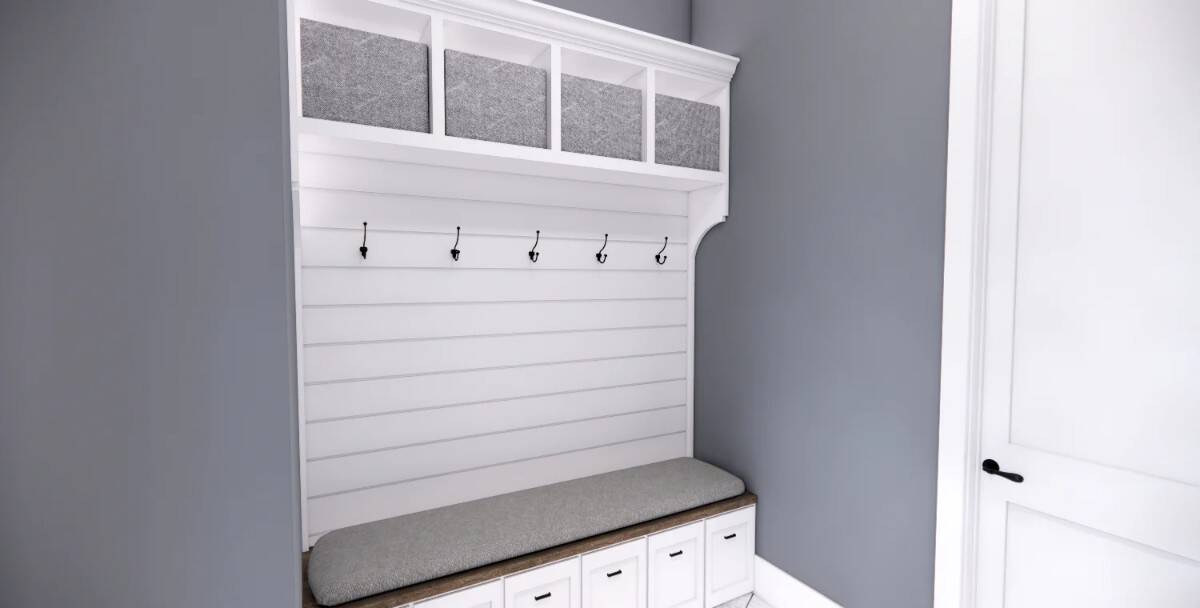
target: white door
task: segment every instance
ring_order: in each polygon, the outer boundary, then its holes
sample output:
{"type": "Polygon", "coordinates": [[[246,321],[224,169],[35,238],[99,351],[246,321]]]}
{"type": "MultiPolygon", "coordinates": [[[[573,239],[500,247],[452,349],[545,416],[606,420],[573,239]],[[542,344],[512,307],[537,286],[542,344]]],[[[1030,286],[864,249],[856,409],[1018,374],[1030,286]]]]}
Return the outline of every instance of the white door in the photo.
{"type": "Polygon", "coordinates": [[[994,76],[990,110],[992,116],[987,210],[982,380],[981,457],[995,461],[1001,471],[1023,475],[1022,484],[998,475],[981,475],[976,604],[990,608],[1195,608],[1200,606],[1200,0],[995,0],[994,76]]]}

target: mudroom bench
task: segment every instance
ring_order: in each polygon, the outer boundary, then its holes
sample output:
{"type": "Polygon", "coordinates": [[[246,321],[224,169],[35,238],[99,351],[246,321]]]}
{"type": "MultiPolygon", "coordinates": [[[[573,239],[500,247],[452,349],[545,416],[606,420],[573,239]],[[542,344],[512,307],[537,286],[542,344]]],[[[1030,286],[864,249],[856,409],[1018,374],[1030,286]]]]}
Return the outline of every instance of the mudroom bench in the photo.
{"type": "Polygon", "coordinates": [[[743,481],[718,468],[691,458],[679,458],[340,529],[322,537],[304,557],[304,608],[333,605],[349,608],[478,608],[571,608],[618,605],[640,608],[708,608],[753,590],[755,495],[745,492],[743,481]]]}

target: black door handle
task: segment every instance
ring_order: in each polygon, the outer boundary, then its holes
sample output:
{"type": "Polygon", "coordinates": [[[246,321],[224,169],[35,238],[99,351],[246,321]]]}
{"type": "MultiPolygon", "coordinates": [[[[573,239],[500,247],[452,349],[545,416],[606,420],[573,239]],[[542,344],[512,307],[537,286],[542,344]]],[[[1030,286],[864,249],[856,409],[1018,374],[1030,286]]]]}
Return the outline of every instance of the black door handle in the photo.
{"type": "Polygon", "coordinates": [[[996,461],[991,459],[985,459],[982,464],[982,470],[986,473],[992,475],[997,475],[1016,483],[1021,483],[1024,481],[1024,477],[1020,474],[1002,471],[996,461]]]}

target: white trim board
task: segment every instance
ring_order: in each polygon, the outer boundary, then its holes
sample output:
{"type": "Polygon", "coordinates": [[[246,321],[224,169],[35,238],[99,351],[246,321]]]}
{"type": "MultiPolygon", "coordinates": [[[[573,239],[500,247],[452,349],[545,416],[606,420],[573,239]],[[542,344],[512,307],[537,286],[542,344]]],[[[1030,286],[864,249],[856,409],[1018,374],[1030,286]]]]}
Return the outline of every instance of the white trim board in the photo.
{"type": "Polygon", "coordinates": [[[842,608],[838,604],[818,592],[770,563],[760,556],[755,555],[755,595],[759,597],[773,608],[842,608]]]}
{"type": "Polygon", "coordinates": [[[977,494],[979,479],[979,415],[982,399],[982,343],[984,264],[987,226],[986,199],[990,108],[995,0],[952,0],[952,18],[947,161],[946,208],[939,435],[934,576],[934,608],[974,607],[977,494]]]}

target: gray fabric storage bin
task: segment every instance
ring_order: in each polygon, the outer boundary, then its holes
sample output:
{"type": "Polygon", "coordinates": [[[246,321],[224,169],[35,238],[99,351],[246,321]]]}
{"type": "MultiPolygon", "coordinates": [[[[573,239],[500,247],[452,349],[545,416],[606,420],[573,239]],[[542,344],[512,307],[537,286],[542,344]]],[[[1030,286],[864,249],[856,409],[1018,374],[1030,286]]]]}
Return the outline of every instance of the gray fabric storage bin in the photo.
{"type": "Polygon", "coordinates": [[[308,117],[413,131],[429,132],[429,70],[428,47],[424,44],[309,20],[301,19],[302,114],[308,117]]]}
{"type": "Polygon", "coordinates": [[[585,78],[562,74],[561,93],[561,148],[565,151],[617,158],[636,160],[642,160],[642,90],[585,78]]]}
{"type": "Polygon", "coordinates": [[[688,167],[716,171],[720,169],[720,107],[659,94],[656,98],[655,162],[659,164],[688,167]]]}
{"type": "Polygon", "coordinates": [[[548,147],[547,95],[547,71],[537,68],[451,50],[445,50],[445,94],[446,134],[452,136],[543,148],[548,147]]]}

